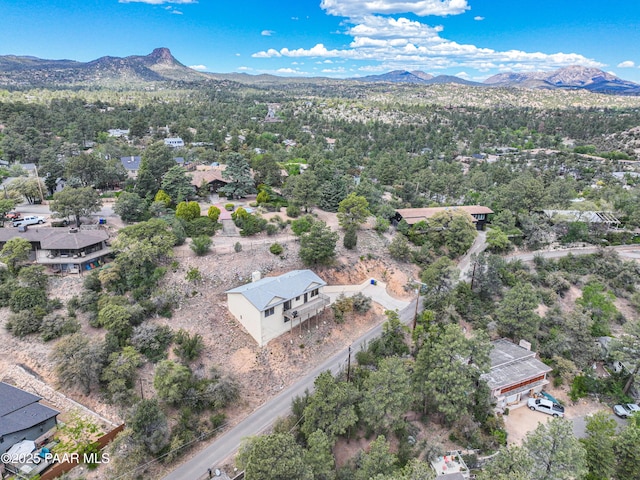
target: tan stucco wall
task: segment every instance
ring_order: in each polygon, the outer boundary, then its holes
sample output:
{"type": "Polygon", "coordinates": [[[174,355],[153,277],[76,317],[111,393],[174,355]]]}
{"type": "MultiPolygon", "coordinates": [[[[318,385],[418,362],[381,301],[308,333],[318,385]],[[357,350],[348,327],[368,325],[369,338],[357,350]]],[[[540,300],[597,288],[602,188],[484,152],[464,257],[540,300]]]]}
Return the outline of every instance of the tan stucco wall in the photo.
{"type": "Polygon", "coordinates": [[[256,308],[241,294],[237,293],[235,294],[227,294],[227,302],[229,310],[234,316],[244,327],[251,336],[257,341],[260,346],[264,345],[262,339],[262,335],[260,318],[261,312],[257,312],[256,308]]]}

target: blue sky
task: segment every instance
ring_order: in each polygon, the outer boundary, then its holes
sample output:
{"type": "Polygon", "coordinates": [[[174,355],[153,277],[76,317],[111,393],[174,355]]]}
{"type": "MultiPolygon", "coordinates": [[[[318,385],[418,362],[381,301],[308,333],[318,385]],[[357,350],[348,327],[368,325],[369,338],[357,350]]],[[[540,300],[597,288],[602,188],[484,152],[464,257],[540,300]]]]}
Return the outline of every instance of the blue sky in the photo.
{"type": "Polygon", "coordinates": [[[482,80],[499,72],[551,70],[573,64],[596,67],[640,84],[640,0],[634,0],[387,0],[156,0],[2,0],[0,19],[0,55],[30,55],[42,58],[88,61],[104,56],[146,55],[157,47],[168,47],[179,61],[198,70],[224,73],[228,72],[265,73],[288,76],[358,77],[397,69],[456,75],[473,80],[482,80]]]}

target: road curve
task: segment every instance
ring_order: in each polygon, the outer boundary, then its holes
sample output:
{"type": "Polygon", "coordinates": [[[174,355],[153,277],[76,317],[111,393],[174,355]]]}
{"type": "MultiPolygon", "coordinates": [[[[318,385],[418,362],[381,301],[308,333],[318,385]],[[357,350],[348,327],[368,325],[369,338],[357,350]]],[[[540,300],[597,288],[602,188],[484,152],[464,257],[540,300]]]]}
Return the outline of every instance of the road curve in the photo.
{"type": "MultiPolygon", "coordinates": [[[[219,467],[232,455],[236,452],[243,438],[259,434],[271,426],[276,418],[289,414],[292,400],[296,397],[304,394],[305,390],[312,391],[315,379],[322,372],[328,370],[335,374],[346,367],[349,354],[349,346],[347,346],[307,373],[297,382],[258,408],[234,427],[215,439],[206,447],[192,458],[165,476],[163,480],[174,480],[197,479],[206,477],[208,468],[214,469],[219,467]]],[[[352,342],[351,347],[353,355],[382,333],[382,322],[352,342]]],[[[416,310],[416,298],[399,313],[402,323],[408,324],[412,321],[416,310]]]]}

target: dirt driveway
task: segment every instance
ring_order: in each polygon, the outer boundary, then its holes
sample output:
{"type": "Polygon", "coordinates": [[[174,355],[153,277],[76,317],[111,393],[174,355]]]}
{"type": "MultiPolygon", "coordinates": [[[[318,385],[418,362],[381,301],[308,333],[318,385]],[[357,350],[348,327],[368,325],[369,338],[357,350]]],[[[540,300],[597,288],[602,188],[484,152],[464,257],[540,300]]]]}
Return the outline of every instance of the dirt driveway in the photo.
{"type": "MultiPolygon", "coordinates": [[[[530,410],[525,406],[510,411],[509,415],[504,417],[508,444],[520,445],[528,433],[536,429],[539,423],[546,423],[554,417],[544,413],[530,410]]],[[[590,399],[581,399],[575,406],[571,401],[565,402],[565,417],[574,423],[574,434],[579,437],[584,435],[585,418],[596,412],[601,411],[611,412],[611,408],[607,405],[590,399]]],[[[618,424],[625,421],[617,419],[618,424]]],[[[556,398],[563,398],[559,394],[556,398]]],[[[555,391],[551,394],[556,396],[555,391]]]]}

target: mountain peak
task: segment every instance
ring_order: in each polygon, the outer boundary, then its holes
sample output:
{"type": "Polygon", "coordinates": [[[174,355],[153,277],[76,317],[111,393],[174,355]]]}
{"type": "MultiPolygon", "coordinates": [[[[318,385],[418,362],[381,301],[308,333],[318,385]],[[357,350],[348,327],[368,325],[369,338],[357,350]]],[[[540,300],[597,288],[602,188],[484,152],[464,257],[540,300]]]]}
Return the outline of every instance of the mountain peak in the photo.
{"type": "Polygon", "coordinates": [[[147,55],[146,58],[156,64],[171,65],[182,65],[173,56],[171,52],[168,48],[164,47],[160,47],[153,50],[151,54],[147,55]]]}

